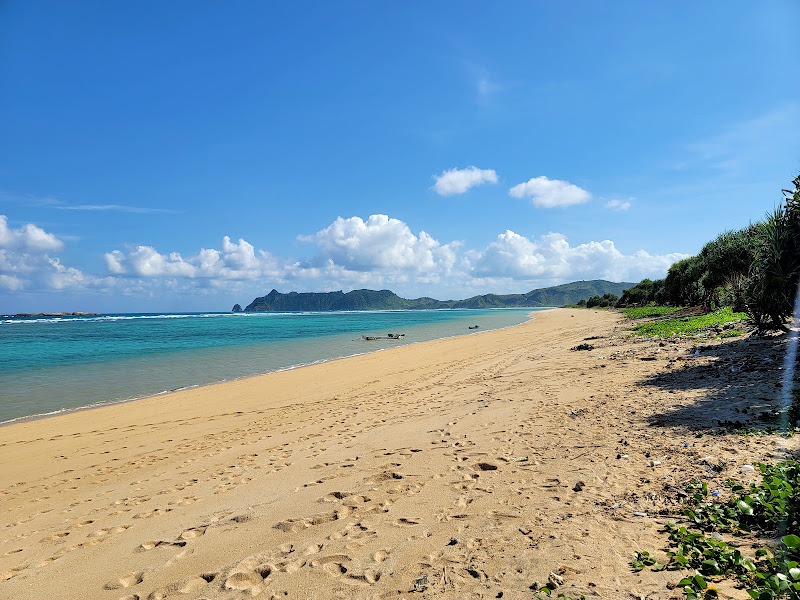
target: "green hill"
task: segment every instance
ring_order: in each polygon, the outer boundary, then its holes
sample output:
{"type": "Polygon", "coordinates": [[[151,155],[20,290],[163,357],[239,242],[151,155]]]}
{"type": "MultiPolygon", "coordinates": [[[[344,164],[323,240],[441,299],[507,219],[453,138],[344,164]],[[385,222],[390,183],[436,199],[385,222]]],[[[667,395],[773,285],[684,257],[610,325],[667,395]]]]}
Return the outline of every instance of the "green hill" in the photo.
{"type": "Polygon", "coordinates": [[[475,296],[467,299],[442,301],[427,297],[412,299],[401,298],[389,290],[355,290],[345,293],[341,291],[324,293],[302,293],[292,292],[285,294],[273,290],[265,296],[257,298],[245,308],[243,312],[281,312],[379,310],[469,308],[532,308],[573,304],[597,295],[612,293],[619,296],[623,291],[636,285],[632,283],[615,283],[601,280],[575,282],[531,291],[525,294],[512,294],[504,295],[490,294],[475,296]]]}

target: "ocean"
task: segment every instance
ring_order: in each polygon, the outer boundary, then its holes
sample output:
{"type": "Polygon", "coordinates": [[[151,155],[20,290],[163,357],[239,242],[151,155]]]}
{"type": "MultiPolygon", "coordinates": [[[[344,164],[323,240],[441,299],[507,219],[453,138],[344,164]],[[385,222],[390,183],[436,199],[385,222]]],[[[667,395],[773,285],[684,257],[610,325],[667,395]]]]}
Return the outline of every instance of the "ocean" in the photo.
{"type": "Polygon", "coordinates": [[[0,423],[155,395],[190,387],[241,378],[430,340],[500,328],[522,323],[534,309],[508,309],[500,310],[449,310],[283,313],[124,314],[83,317],[0,318],[0,423]],[[362,340],[362,336],[380,337],[389,333],[405,335],[400,339],[362,340]]]}

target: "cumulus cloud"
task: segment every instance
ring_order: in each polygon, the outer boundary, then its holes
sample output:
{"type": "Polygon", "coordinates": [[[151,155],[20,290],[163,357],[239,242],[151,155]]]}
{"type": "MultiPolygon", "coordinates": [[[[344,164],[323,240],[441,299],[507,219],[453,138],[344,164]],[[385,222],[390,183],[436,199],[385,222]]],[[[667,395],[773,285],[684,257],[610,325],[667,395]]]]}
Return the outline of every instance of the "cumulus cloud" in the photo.
{"type": "Polygon", "coordinates": [[[539,176],[512,187],[508,192],[512,197],[521,198],[529,198],[534,206],[541,208],[565,207],[588,202],[592,196],[588,191],[566,181],[554,179],[549,179],[545,176],[539,176]]]}
{"type": "Polygon", "coordinates": [[[248,280],[263,277],[280,277],[285,269],[276,257],[262,250],[257,252],[252,244],[243,239],[233,242],[226,236],[222,238],[221,250],[202,248],[197,255],[185,258],[180,253],[174,252],[163,254],[151,246],[141,245],[126,253],[117,249],[104,255],[107,269],[111,275],[150,278],[248,280]]]}
{"type": "Polygon", "coordinates": [[[423,231],[415,236],[405,222],[376,213],[364,221],[360,217],[338,218],[331,225],[311,236],[299,236],[298,240],[313,243],[321,250],[316,262],[331,263],[353,271],[361,272],[375,270],[421,272],[448,271],[456,261],[455,250],[457,243],[442,244],[423,231]]]}
{"type": "Polygon", "coordinates": [[[86,274],[77,269],[63,265],[58,257],[52,257],[49,253],[62,250],[64,246],[64,242],[54,235],[33,224],[28,223],[18,228],[9,227],[7,217],[0,214],[0,289],[10,291],[79,289],[97,284],[97,278],[86,274]]]}
{"type": "Polygon", "coordinates": [[[473,251],[466,253],[468,268],[475,277],[505,277],[519,280],[542,279],[563,281],[600,278],[615,281],[638,281],[646,277],[663,276],[671,264],[689,256],[683,254],[651,255],[642,249],[628,256],[620,252],[612,241],[590,242],[571,247],[563,234],[551,233],[542,236],[537,240],[531,240],[508,229],[481,251],[473,251]]]}
{"type": "Polygon", "coordinates": [[[30,223],[25,225],[18,229],[9,228],[7,216],[0,214],[0,249],[6,249],[25,252],[40,252],[61,250],[63,247],[63,242],[54,235],[46,232],[42,229],[30,223]]]}
{"type": "Polygon", "coordinates": [[[614,199],[607,202],[606,207],[612,210],[619,211],[626,211],[630,209],[632,205],[630,201],[614,199]]]}
{"type": "Polygon", "coordinates": [[[486,183],[497,183],[498,179],[495,170],[489,169],[480,169],[474,166],[470,166],[464,169],[453,168],[442,172],[440,176],[434,176],[435,182],[433,188],[439,195],[446,196],[465,193],[472,187],[486,183]]]}

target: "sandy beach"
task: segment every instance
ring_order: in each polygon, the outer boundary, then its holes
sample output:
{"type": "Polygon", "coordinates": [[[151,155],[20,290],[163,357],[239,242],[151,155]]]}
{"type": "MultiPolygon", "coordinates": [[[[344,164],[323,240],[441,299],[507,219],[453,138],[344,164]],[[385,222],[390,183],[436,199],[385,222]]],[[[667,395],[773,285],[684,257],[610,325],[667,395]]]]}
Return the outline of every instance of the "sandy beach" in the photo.
{"type": "MultiPolygon", "coordinates": [[[[781,346],[775,339],[739,338],[723,341],[644,341],[631,338],[621,315],[603,311],[558,309],[536,313],[534,321],[502,330],[424,343],[303,368],[0,428],[0,598],[102,600],[276,598],[479,598],[530,599],[549,579],[563,595],[605,598],[682,598],[678,572],[631,571],[630,561],[636,550],[660,551],[666,544],[660,525],[677,505],[676,491],[691,478],[756,480],[739,468],[758,460],[773,461],[798,450],[797,438],[700,433],[724,420],[757,423],[779,407],[781,346]],[[581,342],[595,346],[591,351],[571,351],[581,342]],[[708,473],[709,462],[720,465],[720,473],[708,473]]],[[[744,591],[722,585],[720,596],[744,598],[744,591]]]]}

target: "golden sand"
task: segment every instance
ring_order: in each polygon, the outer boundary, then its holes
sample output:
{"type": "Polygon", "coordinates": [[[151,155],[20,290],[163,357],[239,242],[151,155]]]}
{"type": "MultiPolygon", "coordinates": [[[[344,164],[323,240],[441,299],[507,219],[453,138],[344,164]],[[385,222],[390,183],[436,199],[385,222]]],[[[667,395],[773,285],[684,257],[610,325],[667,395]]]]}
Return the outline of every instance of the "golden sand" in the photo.
{"type": "Polygon", "coordinates": [[[0,428],[0,598],[121,600],[271,598],[526,598],[550,579],[564,595],[609,598],[681,598],[682,593],[667,586],[681,578],[677,572],[631,572],[633,551],[663,549],[666,537],[658,531],[681,483],[705,473],[704,457],[713,455],[727,469],[713,481],[740,474],[740,465],[782,457],[784,443],[797,451],[796,439],[726,435],[696,437],[695,428],[776,404],[775,374],[735,366],[733,357],[762,356],[768,346],[749,340],[729,342],[694,356],[692,344],[631,341],[616,313],[561,309],[536,313],[534,320],[508,329],[414,345],[299,369],[0,428]],[[593,336],[591,352],[569,350],[593,336]]]}

